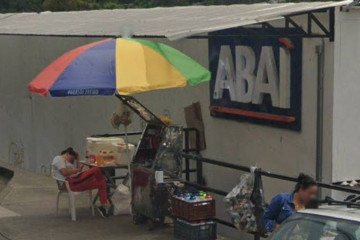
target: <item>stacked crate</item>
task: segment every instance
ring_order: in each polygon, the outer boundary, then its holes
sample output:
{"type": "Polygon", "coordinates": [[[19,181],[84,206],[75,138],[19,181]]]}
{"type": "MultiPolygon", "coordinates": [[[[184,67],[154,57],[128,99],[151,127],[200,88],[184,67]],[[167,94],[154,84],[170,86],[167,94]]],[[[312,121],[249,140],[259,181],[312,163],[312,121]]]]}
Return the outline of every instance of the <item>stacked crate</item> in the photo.
{"type": "Polygon", "coordinates": [[[172,214],[175,218],[175,231],[174,229],[175,238],[183,240],[209,240],[216,239],[217,237],[216,223],[211,220],[216,215],[215,204],[215,199],[200,201],[187,201],[178,197],[174,196],[172,199],[172,214]]]}

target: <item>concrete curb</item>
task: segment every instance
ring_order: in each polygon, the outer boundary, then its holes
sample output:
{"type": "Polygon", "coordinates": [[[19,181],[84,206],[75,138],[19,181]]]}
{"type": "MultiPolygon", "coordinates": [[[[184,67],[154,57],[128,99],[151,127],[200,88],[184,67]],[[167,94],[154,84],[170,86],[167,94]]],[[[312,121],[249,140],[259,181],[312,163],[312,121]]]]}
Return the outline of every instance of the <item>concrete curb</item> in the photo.
{"type": "Polygon", "coordinates": [[[3,167],[0,166],[0,176],[1,178],[5,178],[8,182],[9,181],[13,178],[14,174],[14,171],[11,170],[7,168],[3,167]]]}
{"type": "Polygon", "coordinates": [[[0,204],[2,203],[6,196],[10,193],[12,188],[9,183],[10,183],[14,176],[14,171],[7,166],[5,168],[4,164],[0,164],[1,165],[0,168],[0,204]]]}

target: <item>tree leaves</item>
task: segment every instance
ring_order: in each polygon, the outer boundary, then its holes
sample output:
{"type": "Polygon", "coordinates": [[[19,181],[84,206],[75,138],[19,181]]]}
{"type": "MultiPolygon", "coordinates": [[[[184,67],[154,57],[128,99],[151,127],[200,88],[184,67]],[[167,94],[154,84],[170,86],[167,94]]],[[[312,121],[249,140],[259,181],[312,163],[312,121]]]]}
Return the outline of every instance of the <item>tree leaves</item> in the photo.
{"type": "Polygon", "coordinates": [[[104,9],[127,8],[140,8],[163,7],[195,5],[220,5],[252,3],[258,2],[263,0],[0,0],[0,12],[30,12],[53,11],[77,11],[81,10],[104,9]]]}
{"type": "Polygon", "coordinates": [[[99,9],[101,8],[101,4],[95,1],[83,0],[44,0],[42,6],[43,10],[48,11],[71,11],[88,10],[99,9]]]}

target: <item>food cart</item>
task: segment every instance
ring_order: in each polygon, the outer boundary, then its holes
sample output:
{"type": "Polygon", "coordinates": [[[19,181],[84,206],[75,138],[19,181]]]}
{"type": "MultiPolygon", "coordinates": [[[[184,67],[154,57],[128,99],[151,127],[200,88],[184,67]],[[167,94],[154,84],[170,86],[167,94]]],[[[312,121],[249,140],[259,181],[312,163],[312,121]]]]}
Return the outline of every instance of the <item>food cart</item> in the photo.
{"type": "Polygon", "coordinates": [[[141,223],[147,221],[149,230],[153,229],[156,222],[162,223],[166,216],[170,215],[169,211],[170,205],[170,200],[176,188],[176,183],[180,181],[182,170],[183,129],[179,126],[168,126],[131,96],[119,96],[120,99],[146,122],[146,126],[139,141],[132,159],[130,175],[131,177],[132,203],[132,208],[134,223],[141,223]]]}
{"type": "Polygon", "coordinates": [[[211,74],[208,70],[192,59],[181,52],[164,44],[145,40],[126,38],[107,39],[81,46],[64,54],[44,69],[29,85],[29,91],[44,96],[58,97],[91,96],[115,96],[137,113],[147,124],[130,165],[130,183],[133,197],[132,208],[136,220],[140,217],[148,220],[151,229],[155,221],[163,221],[167,211],[167,203],[162,201],[168,201],[167,194],[171,191],[172,187],[181,174],[182,127],[168,126],[137,101],[128,95],[137,93],[163,89],[190,86],[196,85],[210,80],[211,74]]]}

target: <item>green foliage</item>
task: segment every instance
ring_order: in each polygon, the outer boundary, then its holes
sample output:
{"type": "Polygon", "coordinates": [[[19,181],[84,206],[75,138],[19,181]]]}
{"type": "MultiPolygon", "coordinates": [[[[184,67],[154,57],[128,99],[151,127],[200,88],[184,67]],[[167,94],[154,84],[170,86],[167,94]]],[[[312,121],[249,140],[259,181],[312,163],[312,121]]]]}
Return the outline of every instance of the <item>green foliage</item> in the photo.
{"type": "Polygon", "coordinates": [[[190,5],[192,1],[188,0],[135,0],[134,3],[134,4],[136,7],[147,8],[158,6],[166,7],[175,6],[179,6],[190,5]]]}
{"type": "Polygon", "coordinates": [[[89,0],[44,0],[42,6],[43,10],[54,11],[71,11],[86,10],[90,10],[97,9],[101,8],[101,4],[95,1],[89,0]]]}
{"type": "MultiPolygon", "coordinates": [[[[104,9],[129,8],[140,8],[163,7],[195,5],[205,5],[236,4],[253,3],[262,1],[264,0],[0,0],[0,12],[29,12],[52,11],[77,11],[81,10],[104,9]]],[[[291,1],[300,1],[298,0],[288,0],[291,1]]],[[[315,0],[307,0],[311,2],[315,0]]]]}
{"type": "Polygon", "coordinates": [[[42,11],[42,4],[43,0],[0,0],[0,12],[37,12],[42,11]]]}

